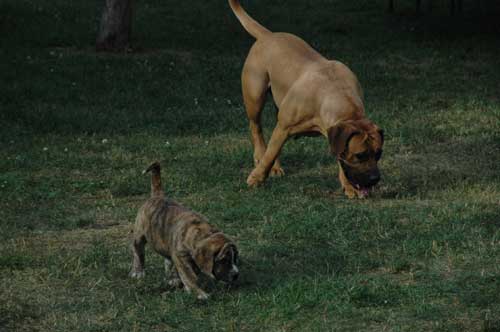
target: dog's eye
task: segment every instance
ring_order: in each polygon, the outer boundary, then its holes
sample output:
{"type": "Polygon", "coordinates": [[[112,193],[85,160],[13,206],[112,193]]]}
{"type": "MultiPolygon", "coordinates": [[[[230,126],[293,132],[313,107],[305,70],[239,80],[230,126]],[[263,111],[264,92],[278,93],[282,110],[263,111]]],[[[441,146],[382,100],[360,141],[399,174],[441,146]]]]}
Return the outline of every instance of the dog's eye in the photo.
{"type": "Polygon", "coordinates": [[[380,159],[382,155],[383,150],[381,149],[377,151],[375,155],[375,158],[377,161],[380,160],[380,159]]]}
{"type": "Polygon", "coordinates": [[[368,160],[369,158],[369,154],[366,152],[361,152],[363,153],[359,153],[355,154],[356,158],[360,161],[363,162],[368,160]]]}

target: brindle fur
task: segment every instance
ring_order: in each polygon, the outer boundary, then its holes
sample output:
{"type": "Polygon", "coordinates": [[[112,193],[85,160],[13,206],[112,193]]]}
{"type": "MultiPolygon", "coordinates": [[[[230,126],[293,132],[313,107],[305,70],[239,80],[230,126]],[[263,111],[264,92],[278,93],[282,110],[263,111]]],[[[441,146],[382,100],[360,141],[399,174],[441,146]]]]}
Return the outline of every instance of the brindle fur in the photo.
{"type": "Polygon", "coordinates": [[[175,286],[183,284],[186,290],[195,292],[199,299],[205,299],[209,296],[200,286],[200,272],[214,279],[230,282],[235,280],[238,275],[236,263],[238,253],[235,245],[229,238],[217,229],[211,226],[203,216],[189,209],[170,199],[164,197],[164,193],[161,189],[160,167],[159,163],[153,163],[145,172],[152,171],[151,196],[142,206],[137,214],[132,243],[133,260],[130,276],[138,278],[144,276],[145,257],[144,252],[145,244],[149,243],[154,250],[165,258],[165,268],[169,284],[175,286]]]}

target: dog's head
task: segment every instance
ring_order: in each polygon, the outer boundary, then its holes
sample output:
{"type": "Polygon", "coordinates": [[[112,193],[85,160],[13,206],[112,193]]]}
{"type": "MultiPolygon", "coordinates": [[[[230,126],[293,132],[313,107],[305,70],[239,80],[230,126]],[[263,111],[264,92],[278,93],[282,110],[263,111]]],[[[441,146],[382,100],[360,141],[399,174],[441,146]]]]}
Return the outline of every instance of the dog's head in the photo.
{"type": "Polygon", "coordinates": [[[349,183],[354,187],[359,197],[364,197],[368,195],[370,189],[380,181],[380,174],[378,164],[382,154],[382,148],[384,141],[384,131],[368,120],[364,119],[362,120],[353,120],[341,122],[335,126],[329,129],[328,134],[331,151],[335,154],[349,183]]]}
{"type": "Polygon", "coordinates": [[[199,242],[194,254],[194,259],[196,264],[203,273],[215,279],[230,283],[236,281],[239,275],[238,263],[239,263],[238,251],[234,243],[221,233],[217,233],[199,242]]]}

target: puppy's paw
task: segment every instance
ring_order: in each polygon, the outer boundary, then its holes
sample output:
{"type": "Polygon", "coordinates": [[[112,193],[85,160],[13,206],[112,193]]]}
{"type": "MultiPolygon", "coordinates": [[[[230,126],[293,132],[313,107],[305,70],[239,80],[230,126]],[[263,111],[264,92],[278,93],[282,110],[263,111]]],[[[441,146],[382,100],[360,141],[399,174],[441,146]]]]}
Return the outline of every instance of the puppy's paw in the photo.
{"type": "Polygon", "coordinates": [[[132,271],[129,273],[129,277],[137,279],[140,279],[145,277],[145,272],[143,271],[132,271]]]}
{"type": "Polygon", "coordinates": [[[200,300],[204,301],[209,299],[209,295],[206,293],[201,293],[197,295],[197,299],[200,300]]]}
{"type": "Polygon", "coordinates": [[[180,288],[183,284],[180,278],[171,278],[173,279],[169,279],[167,282],[168,285],[173,288],[180,288]]]}

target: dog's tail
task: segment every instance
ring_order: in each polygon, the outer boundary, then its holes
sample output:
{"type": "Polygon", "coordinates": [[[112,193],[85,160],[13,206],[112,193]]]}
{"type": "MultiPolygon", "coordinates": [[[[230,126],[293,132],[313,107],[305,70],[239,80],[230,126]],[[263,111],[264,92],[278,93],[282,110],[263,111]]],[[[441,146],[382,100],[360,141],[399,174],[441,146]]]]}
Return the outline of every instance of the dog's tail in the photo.
{"type": "Polygon", "coordinates": [[[247,13],[241,6],[238,0],[229,0],[229,4],[232,10],[246,31],[251,34],[254,38],[258,39],[262,36],[271,32],[257,22],[251,17],[247,13]]]}
{"type": "Polygon", "coordinates": [[[151,178],[151,197],[160,197],[164,196],[164,193],[162,189],[161,180],[161,170],[160,163],[157,161],[153,163],[141,173],[145,174],[149,172],[151,172],[152,173],[151,178]]]}

